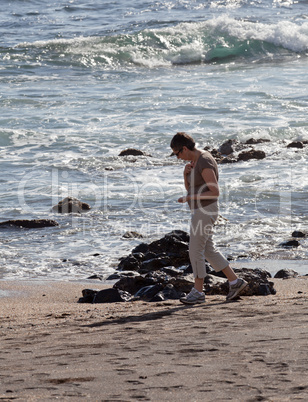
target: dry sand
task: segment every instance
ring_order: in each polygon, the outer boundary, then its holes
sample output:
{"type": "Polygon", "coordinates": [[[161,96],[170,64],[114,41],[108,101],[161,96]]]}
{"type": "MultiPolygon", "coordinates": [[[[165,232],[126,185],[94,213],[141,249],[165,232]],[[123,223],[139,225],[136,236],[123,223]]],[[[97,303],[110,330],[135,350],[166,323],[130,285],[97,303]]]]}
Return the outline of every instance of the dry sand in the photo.
{"type": "Polygon", "coordinates": [[[176,301],[156,303],[137,302],[106,304],[77,304],[82,289],[87,287],[99,289],[105,286],[96,284],[53,282],[0,282],[0,324],[1,344],[0,399],[6,401],[88,400],[95,401],[132,401],[136,400],[169,401],[308,401],[308,276],[288,280],[274,279],[277,294],[263,297],[243,297],[237,302],[225,303],[223,296],[209,296],[205,305],[187,307],[176,301]]]}

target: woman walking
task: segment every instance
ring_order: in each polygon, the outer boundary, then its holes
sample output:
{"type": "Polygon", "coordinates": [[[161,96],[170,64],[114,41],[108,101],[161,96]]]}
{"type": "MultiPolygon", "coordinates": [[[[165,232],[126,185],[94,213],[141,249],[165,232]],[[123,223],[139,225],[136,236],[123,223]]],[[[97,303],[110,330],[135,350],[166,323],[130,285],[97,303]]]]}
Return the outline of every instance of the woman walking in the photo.
{"type": "Polygon", "coordinates": [[[243,289],[247,286],[247,282],[240,278],[238,278],[223,255],[215,248],[212,238],[213,230],[213,226],[218,216],[218,207],[219,187],[218,182],[219,176],[217,164],[215,160],[209,152],[197,149],[193,138],[184,132],[179,132],[172,138],[170,146],[174,154],[178,158],[189,162],[184,169],[184,184],[187,191],[187,195],[178,199],[178,202],[183,203],[187,202],[191,210],[191,222],[190,231],[189,254],[195,280],[194,286],[188,295],[180,299],[181,303],[188,304],[205,303],[205,296],[203,289],[204,277],[207,275],[205,265],[205,259],[208,261],[216,272],[223,271],[229,282],[229,292],[226,299],[228,301],[235,299],[243,289]]]}

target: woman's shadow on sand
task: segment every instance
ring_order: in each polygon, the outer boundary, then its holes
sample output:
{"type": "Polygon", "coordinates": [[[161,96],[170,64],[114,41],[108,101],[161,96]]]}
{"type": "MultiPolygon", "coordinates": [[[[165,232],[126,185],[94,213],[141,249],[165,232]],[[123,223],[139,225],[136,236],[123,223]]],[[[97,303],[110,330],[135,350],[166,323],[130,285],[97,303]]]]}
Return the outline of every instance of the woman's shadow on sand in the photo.
{"type": "Polygon", "coordinates": [[[196,310],[204,309],[204,308],[208,309],[212,307],[226,305],[230,304],[230,302],[222,301],[218,302],[213,302],[205,304],[191,305],[186,305],[182,304],[173,308],[164,309],[159,311],[152,312],[138,315],[128,315],[124,317],[114,318],[110,317],[103,321],[84,325],[82,326],[90,328],[107,326],[117,324],[124,324],[130,322],[138,322],[153,321],[161,319],[167,316],[171,316],[177,312],[189,309],[196,310]]]}

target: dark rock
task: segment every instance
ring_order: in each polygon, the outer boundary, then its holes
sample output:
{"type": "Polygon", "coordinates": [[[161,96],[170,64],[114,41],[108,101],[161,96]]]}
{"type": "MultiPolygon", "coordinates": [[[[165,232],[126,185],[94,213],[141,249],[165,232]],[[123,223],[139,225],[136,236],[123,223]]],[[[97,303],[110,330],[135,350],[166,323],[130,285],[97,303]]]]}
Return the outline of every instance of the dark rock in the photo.
{"type": "Polygon", "coordinates": [[[221,161],[221,160],[223,157],[221,153],[222,152],[220,152],[216,149],[212,149],[212,150],[205,148],[204,149],[204,150],[208,150],[217,162],[221,161]]]}
{"type": "Polygon", "coordinates": [[[297,277],[299,274],[294,270],[287,268],[279,270],[275,275],[274,278],[278,278],[287,279],[297,277]]]}
{"type": "Polygon", "coordinates": [[[141,243],[132,250],[132,254],[141,253],[145,254],[146,253],[149,251],[149,245],[145,243],[141,243]]]}
{"type": "Polygon", "coordinates": [[[86,279],[95,279],[102,280],[102,277],[96,274],[94,274],[89,277],[86,279]]]}
{"type": "Polygon", "coordinates": [[[304,147],[303,142],[299,141],[295,141],[291,142],[291,143],[287,145],[287,148],[295,148],[302,149],[304,147]]]}
{"type": "Polygon", "coordinates": [[[264,295],[264,285],[268,286],[271,294],[276,294],[276,290],[274,288],[274,283],[268,280],[272,276],[267,270],[257,268],[253,269],[245,268],[239,269],[234,269],[238,276],[247,281],[248,285],[243,291],[240,295],[246,296],[250,296],[257,295],[255,296],[264,295]]]}
{"type": "Polygon", "coordinates": [[[122,237],[128,239],[138,238],[142,238],[144,237],[140,234],[134,231],[128,231],[124,233],[122,237]]]}
{"type": "Polygon", "coordinates": [[[284,248],[294,248],[299,247],[300,243],[296,240],[290,240],[280,243],[280,246],[284,248]]]}
{"type": "Polygon", "coordinates": [[[159,292],[151,299],[151,302],[156,302],[168,300],[176,300],[183,296],[185,294],[182,292],[178,292],[174,287],[172,284],[168,284],[159,292]]]}
{"type": "Polygon", "coordinates": [[[180,268],[183,269],[183,273],[184,275],[188,274],[192,274],[193,272],[191,264],[189,264],[180,268]]]}
{"type": "Polygon", "coordinates": [[[155,258],[142,262],[142,263],[140,267],[139,272],[142,274],[158,270],[163,267],[170,265],[170,258],[166,257],[160,258],[162,257],[157,257],[159,258],[155,258]]]}
{"type": "Polygon", "coordinates": [[[161,272],[163,272],[172,277],[177,277],[181,275],[183,275],[183,270],[175,268],[176,267],[171,266],[161,267],[161,272]]]}
{"type": "Polygon", "coordinates": [[[156,294],[160,292],[163,288],[163,285],[159,283],[156,284],[143,287],[137,291],[134,295],[134,298],[135,300],[140,299],[144,301],[151,301],[156,294]]]}
{"type": "Polygon", "coordinates": [[[136,253],[130,254],[139,261],[145,261],[143,260],[147,259],[143,253],[139,252],[140,253],[136,253]]]}
{"type": "Polygon", "coordinates": [[[224,164],[235,163],[238,161],[235,157],[228,156],[224,158],[219,161],[220,164],[224,164]]]}
{"type": "Polygon", "coordinates": [[[219,147],[219,152],[224,155],[229,155],[233,153],[234,151],[233,145],[235,142],[235,140],[231,139],[230,139],[226,141],[219,147]]]}
{"type": "MultiPolygon", "coordinates": [[[[155,252],[151,252],[149,251],[145,253],[141,258],[139,257],[140,260],[145,261],[151,260],[157,257],[157,254],[155,252]]],[[[136,254],[134,253],[133,255],[135,256],[136,254]]]]}
{"type": "Polygon", "coordinates": [[[121,271],[121,270],[130,271],[139,271],[140,267],[140,263],[135,256],[131,255],[128,256],[122,259],[121,260],[119,264],[117,269],[121,271]]]}
{"type": "Polygon", "coordinates": [[[293,231],[292,236],[292,237],[301,238],[308,236],[306,235],[308,234],[301,231],[293,231]]]}
{"type": "Polygon", "coordinates": [[[121,151],[120,154],[117,156],[146,156],[146,155],[143,151],[131,148],[121,151]]]}
{"type": "Polygon", "coordinates": [[[107,282],[109,279],[110,281],[115,280],[119,280],[121,278],[121,274],[119,273],[114,273],[110,275],[106,278],[107,282]]]}
{"type": "Polygon", "coordinates": [[[171,234],[166,234],[163,238],[156,241],[152,242],[149,246],[150,251],[157,253],[158,255],[162,253],[167,253],[167,255],[173,254],[174,257],[178,257],[179,259],[183,259],[187,262],[188,252],[188,243],[181,240],[175,236],[171,234]]]}
{"type": "Polygon", "coordinates": [[[229,287],[228,282],[225,277],[215,276],[217,275],[208,274],[205,279],[204,282],[204,290],[206,294],[210,295],[221,294],[226,295],[228,292],[229,287]]]}
{"type": "Polygon", "coordinates": [[[131,277],[135,277],[140,275],[136,272],[132,271],[120,271],[122,272],[118,273],[117,272],[110,275],[105,279],[108,280],[120,280],[122,278],[131,277]]]}
{"type": "Polygon", "coordinates": [[[169,282],[171,278],[170,276],[163,272],[155,271],[157,272],[152,272],[145,275],[137,275],[133,277],[121,277],[121,279],[114,284],[114,288],[120,289],[128,292],[132,294],[136,294],[141,288],[152,285],[159,284],[166,286],[169,282]]]}
{"type": "Polygon", "coordinates": [[[123,302],[130,301],[132,297],[130,293],[114,288],[109,288],[111,289],[106,289],[98,291],[93,299],[93,303],[104,303],[123,302]]]}
{"type": "Polygon", "coordinates": [[[251,149],[253,150],[245,151],[241,152],[238,156],[238,161],[247,161],[253,159],[264,159],[266,156],[265,152],[261,150],[257,150],[251,149]]]}
{"type": "MultiPolygon", "coordinates": [[[[252,296],[254,295],[259,296],[269,294],[276,294],[273,282],[267,280],[272,277],[269,272],[265,270],[261,269],[256,269],[243,268],[239,269],[233,269],[239,277],[247,281],[248,285],[241,293],[242,296],[252,296]]],[[[206,278],[204,288],[206,294],[213,295],[217,294],[226,295],[229,289],[228,281],[215,275],[209,274],[209,278],[206,278]]]]}
{"type": "Polygon", "coordinates": [[[173,278],[172,277],[169,281],[169,283],[173,285],[174,287],[178,292],[189,293],[192,288],[194,284],[194,278],[192,274],[190,274],[185,276],[173,278]]]}
{"type": "Polygon", "coordinates": [[[123,277],[113,285],[114,288],[122,290],[128,292],[133,295],[137,293],[139,289],[143,287],[152,285],[158,283],[157,279],[150,277],[146,277],[139,275],[138,275],[134,277],[123,277]]]}
{"type": "Polygon", "coordinates": [[[13,220],[5,221],[0,223],[0,227],[12,227],[35,228],[41,228],[59,226],[58,222],[54,221],[55,220],[40,219],[36,219],[34,220],[13,220]]]}
{"type": "Polygon", "coordinates": [[[81,297],[78,301],[78,303],[93,303],[93,301],[95,297],[98,292],[97,290],[87,289],[83,289],[82,292],[83,297],[81,297]]]}
{"type": "Polygon", "coordinates": [[[164,237],[149,244],[143,243],[140,244],[132,250],[131,254],[126,257],[120,259],[120,262],[117,269],[120,270],[134,270],[143,273],[159,269],[166,266],[171,266],[178,267],[182,265],[189,264],[188,246],[189,240],[189,236],[186,232],[179,230],[175,230],[166,234],[164,237]]]}
{"type": "Polygon", "coordinates": [[[52,209],[53,212],[60,213],[79,213],[87,211],[91,209],[91,207],[86,203],[82,202],[75,198],[71,197],[66,197],[55,206],[52,209]]]}
{"type": "Polygon", "coordinates": [[[261,138],[259,139],[252,138],[248,139],[245,143],[246,144],[250,144],[252,145],[266,142],[270,142],[270,140],[268,139],[261,139],[261,138]]]}
{"type": "Polygon", "coordinates": [[[260,283],[259,286],[259,294],[263,296],[266,296],[272,294],[271,288],[270,288],[269,284],[264,283],[260,283]]]}

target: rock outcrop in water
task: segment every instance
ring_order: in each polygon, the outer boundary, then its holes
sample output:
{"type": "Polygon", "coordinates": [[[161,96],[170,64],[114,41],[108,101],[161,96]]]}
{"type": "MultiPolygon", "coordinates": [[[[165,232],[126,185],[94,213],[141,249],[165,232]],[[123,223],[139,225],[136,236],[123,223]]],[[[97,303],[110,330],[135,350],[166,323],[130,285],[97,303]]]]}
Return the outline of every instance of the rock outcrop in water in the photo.
{"type": "MultiPolygon", "coordinates": [[[[163,301],[169,299],[178,299],[183,295],[189,292],[194,284],[194,280],[189,261],[188,248],[189,236],[185,231],[176,230],[167,234],[162,238],[149,244],[142,243],[135,247],[129,255],[119,260],[118,273],[111,275],[108,279],[113,280],[118,279],[111,290],[98,291],[87,289],[83,291],[83,297],[79,298],[79,303],[108,303],[117,301],[140,300],[151,302],[163,301]]],[[[242,294],[247,296],[276,294],[273,284],[270,280],[272,274],[262,269],[253,269],[244,268],[235,270],[238,276],[246,280],[249,284],[242,294]]],[[[217,273],[207,264],[208,275],[205,279],[204,288],[205,293],[209,295],[226,295],[228,291],[228,282],[222,273],[217,273]]]]}
{"type": "Polygon", "coordinates": [[[222,164],[229,163],[233,163],[241,161],[248,161],[252,159],[263,159],[267,156],[264,151],[251,148],[247,149],[247,145],[253,144],[257,144],[270,141],[265,139],[253,139],[253,138],[243,143],[241,143],[233,139],[226,140],[218,149],[209,149],[209,147],[205,147],[204,149],[209,151],[216,160],[217,162],[222,164]],[[240,152],[236,157],[235,152],[240,152]]]}
{"type": "Polygon", "coordinates": [[[41,228],[58,226],[59,225],[57,221],[46,219],[36,219],[32,220],[11,220],[5,221],[0,223],[0,227],[4,228],[6,227],[10,227],[29,228],[27,229],[34,228],[41,228]]]}
{"type": "Polygon", "coordinates": [[[144,152],[140,150],[132,148],[128,148],[130,149],[126,149],[120,152],[118,156],[149,156],[144,152]]]}
{"type": "Polygon", "coordinates": [[[88,211],[91,209],[90,205],[86,203],[82,202],[75,198],[71,197],[66,197],[55,206],[52,208],[52,212],[61,213],[80,213],[88,211]]]}

